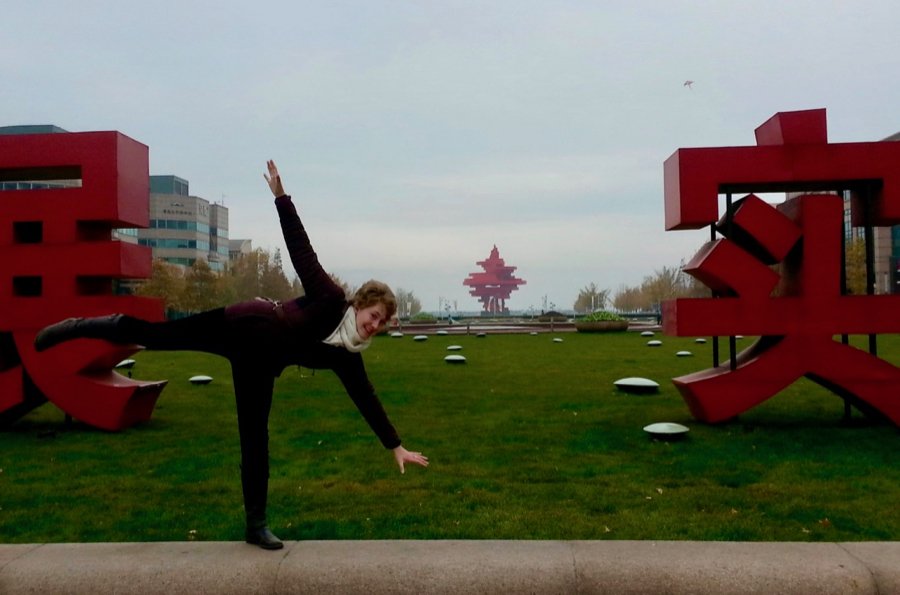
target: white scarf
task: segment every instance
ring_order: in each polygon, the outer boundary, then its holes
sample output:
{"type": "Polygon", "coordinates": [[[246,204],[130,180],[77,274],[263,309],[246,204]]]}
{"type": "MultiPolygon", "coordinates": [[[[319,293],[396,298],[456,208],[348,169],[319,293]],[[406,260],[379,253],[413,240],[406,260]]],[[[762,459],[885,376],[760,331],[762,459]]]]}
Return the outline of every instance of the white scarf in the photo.
{"type": "Polygon", "coordinates": [[[359,352],[367,348],[370,344],[370,340],[363,341],[358,332],[356,324],[356,311],[351,305],[346,311],[341,321],[332,334],[322,342],[333,346],[342,347],[352,352],[359,352]]]}

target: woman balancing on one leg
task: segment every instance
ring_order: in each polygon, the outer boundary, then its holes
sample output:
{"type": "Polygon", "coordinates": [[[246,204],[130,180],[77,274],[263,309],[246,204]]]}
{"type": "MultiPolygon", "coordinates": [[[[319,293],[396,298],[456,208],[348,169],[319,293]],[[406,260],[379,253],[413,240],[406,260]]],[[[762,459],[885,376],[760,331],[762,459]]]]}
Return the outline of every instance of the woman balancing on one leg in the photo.
{"type": "Polygon", "coordinates": [[[314,369],[331,369],[337,374],[349,395],[384,446],[392,451],[402,473],[407,462],[427,467],[428,459],[420,453],[406,450],[389,420],[367,376],[360,353],[396,311],[396,301],[388,286],[376,281],[366,282],[348,302],[343,291],[322,268],[290,197],[285,192],[275,164],[269,160],[266,179],[274,195],[284,237],[291,259],[305,291],[305,295],[293,301],[279,303],[261,299],[212,310],[175,321],[153,323],[124,315],[82,319],[69,319],[47,327],[34,339],[37,350],[43,351],[61,342],[79,338],[95,338],[123,344],[140,344],[151,350],[188,350],[208,352],[226,357],[231,363],[236,401],[241,453],[241,476],[246,517],[246,541],[266,549],[279,549],[284,545],[266,526],[266,511],[269,469],[268,442],[268,422],[275,379],[287,365],[300,365],[314,369]]]}

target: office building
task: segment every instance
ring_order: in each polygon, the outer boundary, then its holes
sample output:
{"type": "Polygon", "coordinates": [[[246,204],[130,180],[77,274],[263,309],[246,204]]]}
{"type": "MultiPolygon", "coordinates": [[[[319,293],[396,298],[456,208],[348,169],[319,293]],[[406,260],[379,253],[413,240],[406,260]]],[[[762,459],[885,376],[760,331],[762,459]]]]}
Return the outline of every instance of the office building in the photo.
{"type": "Polygon", "coordinates": [[[212,203],[205,199],[189,195],[189,181],[174,175],[150,176],[150,219],[148,228],[138,230],[138,243],[152,248],[154,257],[182,267],[191,267],[197,259],[206,260],[212,270],[219,272],[226,270],[229,257],[228,230],[228,209],[223,205],[212,203]]]}

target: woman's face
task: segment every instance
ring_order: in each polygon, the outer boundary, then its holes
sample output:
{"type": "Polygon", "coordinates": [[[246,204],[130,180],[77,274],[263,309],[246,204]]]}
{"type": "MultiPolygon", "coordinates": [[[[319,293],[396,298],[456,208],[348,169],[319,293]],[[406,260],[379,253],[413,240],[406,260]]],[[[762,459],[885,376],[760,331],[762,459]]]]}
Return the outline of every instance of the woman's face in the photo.
{"type": "Polygon", "coordinates": [[[378,303],[356,311],[356,321],[358,334],[363,341],[367,340],[378,332],[387,323],[387,318],[385,304],[378,303]]]}

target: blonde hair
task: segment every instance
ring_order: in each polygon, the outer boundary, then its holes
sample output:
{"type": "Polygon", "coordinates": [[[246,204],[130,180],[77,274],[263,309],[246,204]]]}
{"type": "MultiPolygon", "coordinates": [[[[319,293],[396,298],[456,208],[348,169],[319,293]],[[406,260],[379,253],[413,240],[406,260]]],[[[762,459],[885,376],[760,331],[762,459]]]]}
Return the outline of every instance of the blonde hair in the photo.
{"type": "Polygon", "coordinates": [[[374,280],[369,280],[359,287],[350,300],[351,304],[357,311],[380,303],[385,306],[386,316],[388,320],[394,316],[397,310],[397,303],[395,295],[389,287],[384,283],[374,280]]]}

